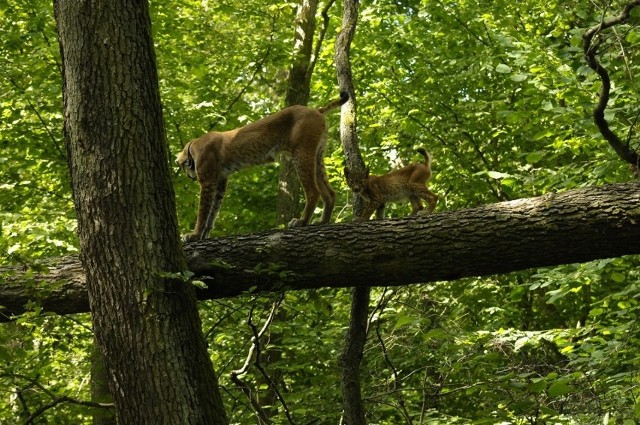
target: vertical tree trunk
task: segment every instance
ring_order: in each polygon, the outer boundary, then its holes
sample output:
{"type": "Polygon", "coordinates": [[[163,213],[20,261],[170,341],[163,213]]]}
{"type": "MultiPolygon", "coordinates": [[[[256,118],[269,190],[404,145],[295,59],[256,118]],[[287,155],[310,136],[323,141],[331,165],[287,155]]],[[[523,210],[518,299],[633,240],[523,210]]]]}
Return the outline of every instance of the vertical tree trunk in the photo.
{"type": "MultiPolygon", "coordinates": [[[[307,105],[310,93],[311,68],[311,59],[315,29],[315,16],[317,9],[317,0],[300,0],[295,23],[295,28],[293,54],[293,62],[289,71],[285,106],[297,105],[307,105]]],[[[280,154],[279,183],[276,210],[276,226],[287,225],[291,219],[300,215],[300,200],[301,188],[293,162],[289,157],[280,154]]]]}
{"type": "Polygon", "coordinates": [[[287,106],[296,105],[307,105],[310,94],[310,84],[312,73],[312,59],[313,43],[316,25],[317,0],[300,0],[298,7],[294,31],[293,61],[289,72],[287,90],[285,101],[287,106]]]}
{"type": "MultiPolygon", "coordinates": [[[[288,75],[287,91],[285,97],[285,106],[300,105],[307,105],[310,97],[310,84],[313,67],[312,59],[313,43],[316,25],[317,0],[299,0],[294,29],[294,43],[292,57],[292,62],[288,75]]],[[[285,226],[294,218],[300,215],[300,205],[301,186],[292,159],[286,155],[280,155],[279,164],[279,180],[278,193],[276,201],[276,226],[285,226]]],[[[268,385],[265,394],[260,397],[261,404],[272,407],[264,410],[270,417],[277,415],[277,406],[279,402],[277,395],[268,385]]],[[[282,352],[280,348],[275,349],[267,347],[260,360],[265,366],[271,363],[279,363],[282,358],[282,352]]],[[[271,380],[280,388],[285,388],[282,371],[277,369],[271,371],[271,380]]],[[[282,336],[280,332],[272,331],[270,335],[271,345],[277,347],[282,343],[282,336]]],[[[288,316],[286,310],[279,310],[275,318],[276,321],[286,322],[288,316]]]]}
{"type": "Polygon", "coordinates": [[[367,325],[370,291],[370,287],[357,287],[352,289],[352,303],[350,321],[345,337],[343,350],[340,356],[341,378],[341,384],[343,400],[344,422],[349,425],[366,425],[365,411],[361,393],[360,376],[360,367],[367,335],[367,325]]]}
{"type": "MultiPolygon", "coordinates": [[[[350,61],[350,48],[356,29],[358,14],[358,0],[345,0],[342,23],[342,28],[336,42],[335,60],[337,71],[337,78],[340,89],[349,93],[349,101],[341,108],[340,134],[346,162],[346,166],[350,169],[351,173],[361,179],[365,179],[365,165],[360,152],[357,136],[357,106],[350,61]]],[[[353,206],[354,216],[360,214],[364,208],[364,203],[362,199],[354,194],[353,206]]]]}
{"type": "Polygon", "coordinates": [[[174,194],[171,185],[147,2],[138,0],[92,1],[77,2],[55,0],[54,5],[63,65],[64,131],[78,224],[82,263],[85,272],[95,334],[107,370],[119,424],[224,424],[228,422],[200,326],[193,289],[181,273],[187,269],[179,241],[174,194]]]}
{"type": "MultiPolygon", "coordinates": [[[[362,425],[366,423],[364,407],[362,400],[360,382],[360,369],[367,333],[367,323],[370,294],[370,288],[366,287],[353,288],[351,314],[349,326],[345,337],[343,350],[340,357],[341,377],[341,382],[345,423],[349,425],[362,425]]],[[[336,50],[335,57],[338,81],[341,91],[347,91],[351,97],[342,109],[340,134],[347,165],[353,174],[364,177],[365,164],[360,153],[357,136],[357,122],[355,89],[353,84],[350,60],[350,46],[356,30],[358,11],[358,0],[345,0],[342,25],[342,29],[336,42],[336,50]]],[[[360,213],[364,208],[364,201],[358,196],[354,196],[354,216],[360,213]]]]}
{"type": "Polygon", "coordinates": [[[350,97],[348,102],[342,108],[340,129],[341,139],[348,167],[356,167],[360,166],[364,168],[364,162],[360,153],[357,137],[357,130],[356,101],[355,90],[352,77],[352,73],[350,61],[350,51],[351,43],[355,34],[358,15],[358,0],[345,0],[342,23],[342,28],[336,42],[335,60],[337,71],[337,78],[340,90],[348,92],[350,97]]]}

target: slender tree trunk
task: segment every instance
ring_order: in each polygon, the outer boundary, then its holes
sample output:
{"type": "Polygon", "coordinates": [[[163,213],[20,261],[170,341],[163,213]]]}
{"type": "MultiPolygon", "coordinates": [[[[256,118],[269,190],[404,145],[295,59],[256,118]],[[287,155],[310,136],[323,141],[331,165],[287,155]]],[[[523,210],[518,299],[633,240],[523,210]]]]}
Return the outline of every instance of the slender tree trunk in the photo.
{"type": "MultiPolygon", "coordinates": [[[[366,328],[370,295],[370,287],[357,287],[352,290],[352,303],[350,321],[340,358],[342,395],[345,422],[349,425],[361,425],[366,423],[364,407],[361,394],[360,381],[360,365],[362,360],[367,334],[366,328]]],[[[341,140],[345,154],[347,167],[351,170],[351,175],[356,175],[365,178],[365,165],[360,153],[357,136],[357,122],[355,89],[353,83],[350,61],[350,46],[355,34],[358,14],[358,0],[345,0],[342,27],[341,31],[336,42],[336,62],[338,81],[341,91],[347,91],[350,96],[349,102],[343,107],[341,117],[341,140]]],[[[365,206],[360,196],[354,196],[354,216],[358,215],[365,206]]]]}
{"type": "Polygon", "coordinates": [[[634,8],[640,6],[640,0],[632,0],[627,3],[618,15],[608,19],[604,19],[598,24],[588,29],[583,35],[583,46],[584,56],[587,63],[596,73],[600,77],[602,84],[598,102],[593,111],[594,122],[605,139],[614,150],[620,158],[629,163],[635,175],[639,177],[640,156],[638,152],[632,149],[629,145],[629,140],[625,141],[621,140],[617,134],[613,131],[605,117],[605,111],[610,100],[611,80],[608,71],[600,62],[597,56],[598,53],[599,43],[593,43],[593,38],[600,33],[617,25],[625,24],[631,17],[631,13],[634,8]]]}
{"type": "MultiPolygon", "coordinates": [[[[307,105],[310,97],[310,84],[313,68],[312,57],[316,22],[317,0],[299,0],[294,29],[294,43],[292,55],[292,62],[288,75],[287,91],[285,97],[285,107],[296,105],[307,105]]],[[[287,155],[281,154],[279,160],[279,187],[276,202],[276,227],[287,226],[290,220],[300,215],[300,207],[301,185],[292,159],[287,155]]],[[[279,347],[282,342],[282,333],[272,330],[270,334],[270,345],[261,354],[260,362],[267,368],[272,364],[278,364],[282,358],[282,351],[279,347]]],[[[265,379],[259,378],[262,387],[268,387],[261,396],[259,401],[263,405],[272,407],[263,411],[270,417],[277,415],[279,401],[276,393],[270,386],[266,385],[265,379]]],[[[281,368],[270,369],[270,378],[275,385],[284,391],[286,387],[281,368]]],[[[279,309],[274,320],[281,322],[286,322],[288,318],[286,310],[279,309]]]]}
{"type": "Polygon", "coordinates": [[[287,90],[285,101],[287,106],[296,105],[307,105],[310,94],[310,84],[312,73],[312,58],[313,46],[316,24],[317,0],[300,0],[296,18],[294,32],[293,61],[289,72],[287,90]]]}
{"type": "Polygon", "coordinates": [[[148,8],[146,1],[129,0],[76,2],[55,0],[54,5],[63,65],[64,131],[78,224],[82,263],[85,273],[95,335],[106,366],[119,424],[224,424],[228,422],[201,329],[192,286],[181,277],[187,266],[179,242],[174,196],[170,179],[148,8]]]}
{"type": "MultiPolygon", "coordinates": [[[[295,105],[307,105],[309,100],[311,75],[313,67],[311,66],[315,26],[315,17],[317,9],[317,0],[300,0],[296,17],[294,32],[293,61],[289,71],[287,89],[285,100],[285,107],[295,105]]],[[[279,186],[276,204],[276,226],[286,226],[291,219],[300,215],[300,206],[301,186],[292,159],[285,155],[281,154],[279,160],[279,186]]]]}
{"type": "Polygon", "coordinates": [[[350,321],[345,337],[343,349],[340,358],[342,394],[343,398],[344,422],[348,425],[357,425],[366,424],[365,411],[361,393],[360,370],[367,334],[367,324],[370,296],[370,287],[357,287],[352,289],[352,299],[350,321]]]}
{"type": "MultiPolygon", "coordinates": [[[[355,88],[353,82],[350,58],[351,43],[355,34],[358,15],[358,0],[345,0],[342,23],[342,28],[336,42],[335,60],[337,72],[337,78],[340,90],[349,93],[349,100],[341,109],[340,133],[343,150],[345,155],[346,165],[354,176],[361,179],[365,179],[365,164],[360,152],[357,134],[357,108],[355,88]]],[[[364,210],[364,202],[360,197],[354,195],[353,205],[354,217],[364,210]]]]}

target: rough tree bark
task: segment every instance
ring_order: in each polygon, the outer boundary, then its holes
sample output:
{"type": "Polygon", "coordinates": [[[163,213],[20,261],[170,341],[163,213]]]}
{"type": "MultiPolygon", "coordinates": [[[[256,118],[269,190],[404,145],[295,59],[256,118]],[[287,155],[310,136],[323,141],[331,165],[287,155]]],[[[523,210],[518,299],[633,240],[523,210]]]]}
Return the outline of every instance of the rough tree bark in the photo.
{"type": "MultiPolygon", "coordinates": [[[[355,174],[360,174],[364,171],[365,165],[361,155],[357,138],[357,116],[355,88],[353,83],[350,56],[351,43],[355,35],[358,15],[358,0],[345,0],[344,5],[342,23],[342,27],[336,42],[335,60],[337,72],[337,79],[341,92],[346,91],[350,97],[349,101],[343,105],[341,111],[340,132],[346,163],[355,174]]],[[[363,208],[362,201],[354,198],[354,212],[360,212],[363,208]]]]}
{"type": "MultiPolygon", "coordinates": [[[[209,287],[196,293],[201,300],[237,296],[247,292],[298,290],[323,287],[388,286],[451,280],[472,276],[499,274],[532,268],[580,262],[640,253],[640,182],[633,182],[587,188],[458,210],[402,219],[340,224],[273,231],[205,240],[185,246],[190,270],[209,287]]],[[[64,314],[88,311],[85,277],[77,257],[71,256],[52,260],[35,268],[24,266],[0,269],[5,281],[0,287],[1,321],[8,315],[21,313],[30,299],[40,302],[44,310],[64,314]],[[41,289],[23,289],[36,283],[41,289]]]]}
{"type": "Polygon", "coordinates": [[[95,335],[110,378],[110,388],[115,401],[118,424],[227,424],[227,419],[201,329],[193,287],[180,277],[187,267],[179,241],[174,196],[171,184],[152,40],[148,3],[136,0],[69,2],[56,0],[54,4],[63,66],[64,131],[78,224],[82,266],[85,273],[95,335]]]}

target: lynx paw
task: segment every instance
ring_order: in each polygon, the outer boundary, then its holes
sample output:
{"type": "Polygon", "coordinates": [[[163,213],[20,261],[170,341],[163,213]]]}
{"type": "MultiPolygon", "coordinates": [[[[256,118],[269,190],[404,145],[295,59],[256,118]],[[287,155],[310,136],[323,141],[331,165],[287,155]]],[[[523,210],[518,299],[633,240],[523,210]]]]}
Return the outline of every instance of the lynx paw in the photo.
{"type": "Polygon", "coordinates": [[[306,224],[303,219],[297,218],[293,218],[288,224],[288,226],[289,228],[305,226],[306,224]]]}
{"type": "Polygon", "coordinates": [[[200,238],[198,234],[194,233],[190,233],[182,236],[182,241],[185,243],[192,242],[200,240],[200,238]]]}

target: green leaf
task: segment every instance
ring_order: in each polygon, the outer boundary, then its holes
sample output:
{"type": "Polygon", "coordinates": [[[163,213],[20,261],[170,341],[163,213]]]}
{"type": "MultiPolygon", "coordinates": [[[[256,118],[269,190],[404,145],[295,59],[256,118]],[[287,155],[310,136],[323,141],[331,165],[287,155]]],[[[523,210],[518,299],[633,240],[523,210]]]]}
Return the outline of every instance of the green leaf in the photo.
{"type": "Polygon", "coordinates": [[[611,272],[610,277],[614,282],[618,283],[622,283],[625,281],[626,277],[625,275],[616,271],[612,271],[614,272],[611,272]]]}
{"type": "Polygon", "coordinates": [[[602,308],[598,307],[599,308],[594,308],[589,311],[589,316],[596,317],[601,315],[606,311],[602,308]]]}
{"type": "Polygon", "coordinates": [[[398,315],[395,325],[395,328],[400,328],[407,325],[411,324],[413,322],[413,318],[409,316],[402,312],[401,311],[398,315]]]}
{"type": "Polygon", "coordinates": [[[199,280],[192,280],[192,284],[196,287],[200,288],[201,289],[206,289],[209,287],[203,281],[199,280]]]}
{"type": "Polygon", "coordinates": [[[541,379],[540,379],[536,381],[538,382],[533,382],[527,385],[527,389],[532,392],[538,393],[542,392],[547,389],[547,384],[545,380],[541,379]]]}
{"type": "Polygon", "coordinates": [[[487,174],[490,177],[496,179],[500,179],[510,177],[514,177],[510,174],[494,171],[488,171],[487,174]]]}
{"type": "Polygon", "coordinates": [[[499,73],[511,73],[512,69],[508,65],[504,64],[500,64],[496,66],[495,70],[499,73]]]}
{"type": "Polygon", "coordinates": [[[429,330],[424,336],[424,339],[439,339],[446,338],[449,336],[448,335],[443,329],[439,328],[429,330]]]}
{"type": "Polygon", "coordinates": [[[527,154],[526,159],[527,163],[534,164],[540,161],[544,158],[546,152],[542,151],[536,151],[538,152],[534,152],[527,154]]]}
{"type": "Polygon", "coordinates": [[[565,395],[575,391],[574,388],[563,381],[557,381],[550,386],[548,390],[549,397],[557,397],[565,395]]]}

